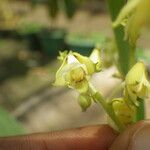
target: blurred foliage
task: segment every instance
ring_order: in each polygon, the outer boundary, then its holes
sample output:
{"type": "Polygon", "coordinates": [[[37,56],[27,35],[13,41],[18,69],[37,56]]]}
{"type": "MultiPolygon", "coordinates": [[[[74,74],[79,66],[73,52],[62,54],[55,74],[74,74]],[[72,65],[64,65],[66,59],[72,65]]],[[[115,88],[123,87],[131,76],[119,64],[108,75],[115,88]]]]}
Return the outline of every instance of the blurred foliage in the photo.
{"type": "Polygon", "coordinates": [[[117,54],[117,49],[114,39],[107,38],[104,44],[103,45],[102,49],[103,51],[102,56],[103,62],[103,66],[106,68],[110,67],[115,64],[116,64],[117,54]]]}
{"type": "Polygon", "coordinates": [[[48,6],[49,15],[52,16],[50,17],[54,19],[54,17],[55,19],[58,13],[59,8],[58,7],[58,1],[56,0],[48,0],[47,5],[48,3],[47,8],[48,6]]]}
{"type": "Polygon", "coordinates": [[[73,50],[80,53],[80,54],[87,55],[87,56],[90,55],[91,52],[97,44],[101,46],[102,45],[103,45],[106,39],[106,38],[103,34],[99,33],[84,34],[78,33],[71,33],[67,35],[66,40],[67,41],[65,41],[68,48],[69,49],[73,50]]]}
{"type": "Polygon", "coordinates": [[[137,58],[141,59],[148,64],[150,63],[150,53],[148,49],[147,51],[140,48],[139,49],[138,47],[137,52],[136,54],[137,58]]]}
{"type": "Polygon", "coordinates": [[[96,33],[92,32],[94,33],[89,34],[73,33],[68,34],[66,40],[67,43],[81,44],[82,46],[82,44],[91,45],[95,46],[95,44],[99,44],[101,45],[105,43],[103,42],[107,39],[106,38],[102,33],[98,33],[94,32],[96,33]]]}
{"type": "Polygon", "coordinates": [[[19,33],[23,35],[31,33],[36,33],[40,31],[42,29],[42,25],[35,23],[28,23],[24,21],[20,22],[20,23],[17,30],[19,33]]]}
{"type": "Polygon", "coordinates": [[[14,28],[17,24],[20,17],[19,15],[21,14],[17,13],[12,9],[11,4],[12,1],[6,0],[0,0],[0,28],[5,29],[10,29],[14,28]]]}
{"type": "Polygon", "coordinates": [[[10,116],[8,112],[7,112],[2,108],[0,106],[0,136],[5,136],[16,135],[20,135],[25,133],[25,131],[21,125],[11,116],[10,116]]]}
{"type": "Polygon", "coordinates": [[[46,8],[47,7],[49,14],[49,16],[53,19],[55,19],[57,16],[59,12],[61,12],[62,9],[65,13],[68,19],[71,19],[74,15],[77,10],[78,7],[83,0],[60,0],[62,1],[58,0],[31,0],[31,6],[35,7],[38,4],[45,4],[46,8]]]}
{"type": "Polygon", "coordinates": [[[75,0],[64,0],[65,10],[66,14],[68,18],[72,18],[73,17],[76,10],[77,5],[75,0]]]}

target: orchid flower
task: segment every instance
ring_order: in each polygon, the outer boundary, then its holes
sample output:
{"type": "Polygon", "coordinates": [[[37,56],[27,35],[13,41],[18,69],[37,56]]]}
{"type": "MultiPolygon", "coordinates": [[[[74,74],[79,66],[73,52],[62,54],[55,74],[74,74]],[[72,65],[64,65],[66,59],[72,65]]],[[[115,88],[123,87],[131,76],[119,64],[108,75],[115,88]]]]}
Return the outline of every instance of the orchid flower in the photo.
{"type": "Polygon", "coordinates": [[[140,105],[138,103],[137,97],[138,99],[138,97],[143,99],[148,96],[148,94],[150,90],[150,84],[147,78],[147,75],[145,67],[143,63],[144,62],[137,62],[131,69],[126,76],[125,81],[125,97],[135,104],[136,106],[140,105]]]}
{"type": "Polygon", "coordinates": [[[150,25],[150,0],[128,0],[127,4],[125,5],[118,16],[116,20],[113,24],[114,27],[116,27],[120,24],[124,25],[125,27],[125,38],[129,40],[132,45],[136,45],[135,44],[139,36],[140,32],[143,27],[149,27],[150,25]]]}
{"type": "Polygon", "coordinates": [[[76,52],[72,52],[71,50],[68,54],[66,52],[62,53],[60,53],[60,57],[59,58],[62,62],[62,64],[60,68],[58,70],[56,74],[56,77],[54,85],[59,86],[67,86],[71,88],[75,89],[80,93],[85,93],[87,92],[89,88],[89,84],[88,82],[92,74],[96,72],[101,70],[101,63],[100,56],[96,56],[100,54],[99,52],[94,52],[97,50],[94,50],[91,55],[92,55],[92,59],[89,57],[83,56],[76,52]]]}

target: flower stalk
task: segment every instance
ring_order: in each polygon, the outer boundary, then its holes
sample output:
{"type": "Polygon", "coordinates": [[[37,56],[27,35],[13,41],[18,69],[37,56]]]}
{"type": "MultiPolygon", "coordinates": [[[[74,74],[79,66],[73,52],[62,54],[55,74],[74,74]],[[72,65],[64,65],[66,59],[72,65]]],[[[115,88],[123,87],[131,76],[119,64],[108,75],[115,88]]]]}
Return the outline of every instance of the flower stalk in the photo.
{"type": "Polygon", "coordinates": [[[118,63],[119,77],[122,79],[122,83],[115,88],[108,98],[104,98],[100,92],[96,90],[94,86],[90,83],[90,79],[94,73],[100,72],[102,69],[101,48],[95,48],[89,57],[81,55],[79,53],[71,51],[69,52],[65,51],[60,54],[59,58],[62,62],[61,66],[58,70],[56,74],[56,79],[54,85],[61,86],[67,86],[70,88],[75,89],[79,93],[78,102],[81,107],[82,111],[86,111],[91,105],[93,101],[101,105],[106,112],[110,121],[110,125],[120,132],[124,131],[127,126],[132,124],[140,120],[144,119],[144,100],[148,95],[150,91],[150,84],[148,80],[147,75],[146,69],[143,62],[137,62],[136,57],[136,42],[140,32],[142,25],[141,23],[148,25],[150,25],[150,19],[147,20],[144,16],[148,16],[150,18],[149,13],[148,15],[150,0],[129,0],[131,1],[121,0],[117,1],[111,0],[107,0],[112,21],[113,28],[118,52],[118,63]],[[119,92],[120,95],[121,93],[121,97],[117,97],[119,92]],[[138,17],[141,12],[143,14],[138,18],[138,17]],[[133,27],[133,32],[131,31],[133,27]]]}
{"type": "Polygon", "coordinates": [[[123,123],[118,119],[113,109],[111,104],[106,101],[100,93],[101,92],[96,91],[93,86],[90,86],[90,92],[92,93],[92,97],[94,100],[96,102],[100,104],[106,112],[107,114],[115,124],[117,128],[118,131],[120,132],[124,131],[125,127],[123,123]]]}

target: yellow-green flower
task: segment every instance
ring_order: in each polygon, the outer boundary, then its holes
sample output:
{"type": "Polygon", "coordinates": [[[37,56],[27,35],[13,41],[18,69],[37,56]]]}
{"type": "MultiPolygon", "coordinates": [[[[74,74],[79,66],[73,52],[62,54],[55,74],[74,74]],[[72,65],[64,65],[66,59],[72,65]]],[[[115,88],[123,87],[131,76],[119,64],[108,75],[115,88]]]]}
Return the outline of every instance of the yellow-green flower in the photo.
{"type": "Polygon", "coordinates": [[[121,11],[115,22],[113,24],[114,27],[118,26],[120,24],[125,25],[125,37],[134,45],[136,42],[139,36],[140,32],[143,27],[147,27],[150,26],[150,0],[128,0],[127,4],[124,7],[121,11]]]}
{"type": "Polygon", "coordinates": [[[134,105],[130,105],[130,106],[127,104],[125,99],[123,98],[115,98],[117,99],[113,99],[112,102],[112,107],[115,113],[116,117],[118,117],[118,118],[123,124],[127,125],[133,123],[136,113],[136,107],[134,105]]]}
{"type": "Polygon", "coordinates": [[[148,96],[148,94],[150,90],[150,84],[147,78],[147,75],[145,67],[143,63],[141,62],[139,62],[135,64],[128,73],[125,79],[125,95],[126,99],[130,100],[132,102],[137,106],[138,106],[138,102],[137,99],[138,97],[143,99],[148,96]]]}
{"type": "Polygon", "coordinates": [[[97,51],[99,50],[94,50],[92,54],[93,57],[95,56],[96,57],[95,61],[93,58],[91,60],[89,57],[83,56],[78,53],[70,51],[69,53],[63,52],[61,52],[59,57],[57,58],[62,61],[62,65],[61,66],[58,70],[56,74],[56,77],[54,85],[59,86],[67,86],[71,88],[77,89],[80,93],[85,93],[88,91],[89,85],[88,81],[92,74],[98,71],[100,71],[101,66],[100,65],[101,62],[100,57],[100,52],[97,51]]]}
{"type": "Polygon", "coordinates": [[[71,88],[77,89],[80,93],[84,93],[88,91],[88,75],[87,70],[85,65],[80,63],[75,57],[71,51],[64,59],[62,64],[58,71],[57,71],[56,75],[56,79],[54,85],[59,86],[67,86],[71,88]]]}

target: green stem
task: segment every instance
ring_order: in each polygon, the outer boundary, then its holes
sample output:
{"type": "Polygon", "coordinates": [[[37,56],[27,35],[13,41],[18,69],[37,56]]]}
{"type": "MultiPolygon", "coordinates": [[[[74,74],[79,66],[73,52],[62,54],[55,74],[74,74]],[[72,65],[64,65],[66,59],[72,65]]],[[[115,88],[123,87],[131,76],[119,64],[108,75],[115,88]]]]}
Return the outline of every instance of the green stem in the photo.
{"type": "Polygon", "coordinates": [[[136,57],[136,46],[130,46],[130,61],[129,59],[130,64],[130,68],[129,69],[135,64],[137,60],[136,57]]]}
{"type": "Polygon", "coordinates": [[[139,98],[138,98],[140,106],[139,104],[139,107],[137,107],[137,113],[136,118],[136,122],[144,119],[145,117],[145,109],[143,109],[144,107],[144,100],[139,98]]]}
{"type": "MultiPolygon", "coordinates": [[[[119,58],[118,63],[119,61],[118,66],[120,71],[123,76],[125,76],[127,73],[130,67],[130,46],[129,42],[124,40],[124,28],[121,26],[119,26],[113,29],[116,42],[116,46],[117,44],[119,58]]],[[[108,6],[110,14],[110,15],[113,23],[117,17],[120,11],[125,4],[126,2],[126,0],[107,0],[108,4],[108,6]]]]}
{"type": "MultiPolygon", "coordinates": [[[[135,64],[136,60],[136,55],[135,57],[136,50],[136,46],[131,46],[129,42],[124,40],[124,28],[122,26],[118,26],[118,27],[113,29],[116,42],[116,46],[117,44],[119,58],[118,63],[118,68],[121,74],[125,77],[131,67],[135,64]]],[[[109,10],[112,22],[115,21],[120,11],[125,4],[126,2],[126,0],[107,0],[109,10]]],[[[137,118],[144,119],[144,115],[142,115],[140,114],[144,112],[144,103],[145,102],[141,103],[138,109],[141,111],[137,111],[137,118]]]]}
{"type": "MultiPolygon", "coordinates": [[[[118,59],[119,70],[120,70],[122,75],[125,76],[128,72],[131,67],[135,64],[136,60],[136,56],[135,55],[136,51],[136,46],[131,46],[131,45],[128,41],[124,39],[124,27],[120,25],[119,27],[113,28],[115,38],[117,47],[118,49],[119,61],[118,59]]],[[[122,9],[126,2],[126,0],[111,0],[107,0],[108,4],[108,6],[112,22],[114,22],[116,19],[121,9],[122,9]]]]}
{"type": "Polygon", "coordinates": [[[125,127],[123,123],[121,122],[120,121],[116,116],[111,104],[110,104],[106,102],[101,94],[93,88],[93,86],[90,87],[90,92],[92,96],[93,99],[100,104],[101,104],[101,105],[105,111],[106,111],[109,117],[110,117],[117,127],[119,132],[120,132],[124,131],[125,127]]]}

